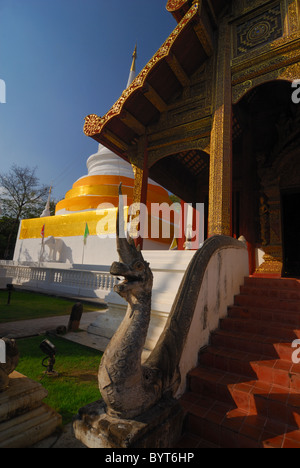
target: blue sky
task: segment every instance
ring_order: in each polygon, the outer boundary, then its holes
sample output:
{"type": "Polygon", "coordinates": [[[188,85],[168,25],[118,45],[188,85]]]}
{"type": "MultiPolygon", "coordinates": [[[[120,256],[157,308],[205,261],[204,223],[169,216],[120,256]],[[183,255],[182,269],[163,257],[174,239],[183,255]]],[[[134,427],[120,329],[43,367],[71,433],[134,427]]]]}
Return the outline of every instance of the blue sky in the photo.
{"type": "Polygon", "coordinates": [[[175,20],[165,9],[167,0],[0,0],[0,79],[6,82],[6,104],[0,103],[0,171],[5,174],[14,163],[20,166],[37,167],[37,174],[41,183],[54,186],[53,195],[57,200],[62,198],[76,180],[87,173],[86,161],[89,156],[97,151],[97,143],[83,134],[84,117],[92,113],[104,115],[119,97],[127,84],[134,46],[138,44],[137,73],[141,70],[176,26],[175,20]]]}

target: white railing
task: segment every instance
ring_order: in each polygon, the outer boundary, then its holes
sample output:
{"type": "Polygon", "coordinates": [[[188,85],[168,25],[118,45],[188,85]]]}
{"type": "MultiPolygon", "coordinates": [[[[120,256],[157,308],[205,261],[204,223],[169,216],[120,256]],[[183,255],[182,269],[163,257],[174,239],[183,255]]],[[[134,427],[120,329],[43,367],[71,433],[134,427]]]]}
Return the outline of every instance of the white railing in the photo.
{"type": "Polygon", "coordinates": [[[118,281],[117,278],[111,275],[107,272],[57,268],[53,267],[18,265],[7,262],[1,262],[0,267],[0,287],[5,288],[7,283],[11,283],[29,289],[40,290],[44,292],[55,293],[62,293],[72,295],[78,295],[86,297],[98,297],[106,300],[113,292],[113,288],[118,281]]]}
{"type": "MultiPolygon", "coordinates": [[[[119,280],[115,277],[109,274],[110,265],[84,265],[64,263],[48,263],[40,264],[36,263],[22,264],[16,262],[0,260],[0,288],[4,289],[9,282],[21,288],[50,294],[75,297],[98,298],[107,303],[109,310],[106,314],[100,313],[96,323],[91,324],[88,330],[92,333],[110,339],[123,319],[128,303],[112,290],[119,280]]],[[[149,262],[154,276],[153,286],[151,319],[147,339],[147,349],[153,349],[164,327],[183,277],[188,266],[196,251],[143,251],[144,259],[149,262]]]]}

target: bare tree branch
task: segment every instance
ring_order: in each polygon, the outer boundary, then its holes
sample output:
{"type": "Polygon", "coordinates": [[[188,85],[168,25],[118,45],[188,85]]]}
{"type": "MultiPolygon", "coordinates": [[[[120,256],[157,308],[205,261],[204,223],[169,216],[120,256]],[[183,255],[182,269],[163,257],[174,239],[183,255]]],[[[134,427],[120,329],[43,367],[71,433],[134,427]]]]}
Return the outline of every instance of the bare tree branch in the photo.
{"type": "Polygon", "coordinates": [[[39,212],[43,210],[48,190],[48,187],[39,185],[39,180],[36,175],[36,168],[22,167],[15,165],[13,165],[10,171],[6,174],[0,174],[0,184],[1,190],[0,199],[2,210],[2,214],[14,218],[18,221],[22,218],[34,217],[39,216],[39,212]]]}
{"type": "Polygon", "coordinates": [[[32,218],[39,217],[43,210],[46,202],[49,188],[44,185],[40,185],[38,177],[36,175],[36,168],[20,167],[14,164],[8,174],[0,174],[0,215],[1,215],[11,220],[11,230],[7,240],[6,256],[8,253],[12,242],[13,234],[21,219],[32,218]]]}

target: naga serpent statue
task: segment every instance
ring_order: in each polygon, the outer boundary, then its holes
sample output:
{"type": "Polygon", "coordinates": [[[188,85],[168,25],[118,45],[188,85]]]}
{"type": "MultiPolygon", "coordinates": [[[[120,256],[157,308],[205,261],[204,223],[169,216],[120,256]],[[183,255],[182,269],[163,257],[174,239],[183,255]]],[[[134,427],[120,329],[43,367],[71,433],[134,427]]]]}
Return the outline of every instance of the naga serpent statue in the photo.
{"type": "Polygon", "coordinates": [[[115,276],[122,276],[126,279],[115,286],[114,290],[128,302],[127,312],[121,324],[108,345],[100,363],[98,379],[106,413],[110,416],[125,419],[133,419],[145,413],[160,401],[174,398],[181,382],[181,377],[179,365],[190,327],[207,266],[212,256],[218,249],[234,246],[240,248],[245,248],[243,243],[232,238],[224,236],[214,236],[207,240],[204,246],[195,253],[185,273],[171,309],[168,319],[159,339],[147,360],[142,363],[142,355],[147,335],[151,314],[151,302],[153,277],[149,264],[144,259],[142,254],[130,237],[125,236],[123,215],[121,221],[119,216],[123,211],[121,184],[119,190],[119,208],[117,218],[117,249],[120,261],[112,264],[110,273],[115,276]]]}
{"type": "Polygon", "coordinates": [[[13,340],[6,338],[2,338],[6,348],[6,363],[0,363],[0,392],[1,392],[7,389],[9,385],[9,376],[16,368],[18,364],[19,358],[19,354],[15,340],[13,340]]]}
{"type": "MultiPolygon", "coordinates": [[[[119,215],[122,208],[120,203],[117,218],[117,246],[120,262],[114,262],[111,267],[110,273],[115,276],[122,276],[126,279],[115,286],[114,290],[128,302],[127,312],[120,326],[112,338],[103,355],[99,369],[99,385],[102,397],[107,406],[107,413],[111,415],[126,418],[132,418],[143,412],[159,399],[161,395],[161,383],[156,369],[142,364],[142,355],[150,320],[153,277],[149,264],[144,260],[141,252],[136,248],[133,239],[127,240],[124,232],[120,235],[120,221],[119,215]]],[[[120,184],[119,193],[120,201],[122,197],[120,184]]],[[[125,226],[123,220],[121,220],[121,226],[125,226]]]]}
{"type": "MultiPolygon", "coordinates": [[[[124,230],[124,219],[120,219],[120,215],[123,211],[121,184],[119,190],[119,206],[117,218],[117,249],[120,261],[112,264],[110,273],[115,276],[121,276],[126,279],[115,286],[114,290],[128,302],[127,312],[122,322],[107,347],[100,363],[98,378],[100,391],[106,406],[106,411],[108,415],[125,419],[132,419],[148,410],[165,396],[173,396],[180,383],[179,362],[192,317],[193,304],[191,299],[188,307],[183,306],[179,299],[191,293],[188,286],[183,294],[180,289],[175,301],[168,321],[162,334],[155,347],[146,361],[142,364],[142,355],[147,335],[151,314],[151,302],[153,278],[149,263],[145,261],[141,252],[136,246],[132,238],[127,239],[124,230]]],[[[187,278],[191,287],[195,289],[192,279],[187,278]]]]}

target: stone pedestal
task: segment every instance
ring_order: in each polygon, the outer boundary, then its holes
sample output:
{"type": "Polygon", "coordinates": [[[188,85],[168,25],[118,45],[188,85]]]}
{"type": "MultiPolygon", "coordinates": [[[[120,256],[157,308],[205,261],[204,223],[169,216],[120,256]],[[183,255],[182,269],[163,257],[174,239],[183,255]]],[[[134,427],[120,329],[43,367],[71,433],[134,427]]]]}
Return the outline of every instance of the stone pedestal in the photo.
{"type": "Polygon", "coordinates": [[[108,416],[105,410],[105,405],[102,400],[93,403],[81,409],[78,414],[73,423],[73,427],[76,438],[90,448],[172,448],[179,439],[182,432],[184,413],[178,401],[173,399],[168,399],[160,402],[148,411],[134,420],[120,419],[108,416]]]}
{"type": "Polygon", "coordinates": [[[0,448],[26,448],[31,446],[52,434],[61,423],[61,416],[52,409],[43,403],[43,399],[48,395],[47,391],[38,382],[34,382],[18,372],[14,371],[10,376],[10,381],[9,388],[4,392],[0,393],[0,448]]]}

